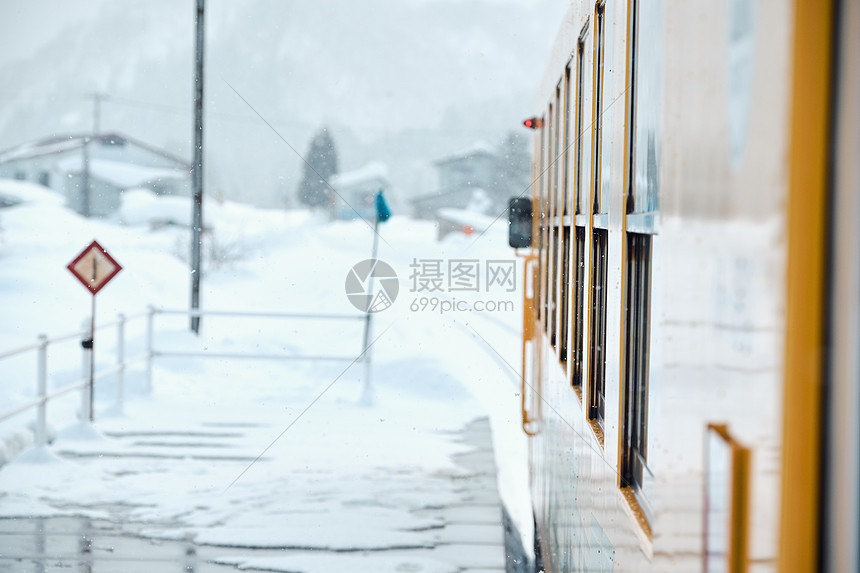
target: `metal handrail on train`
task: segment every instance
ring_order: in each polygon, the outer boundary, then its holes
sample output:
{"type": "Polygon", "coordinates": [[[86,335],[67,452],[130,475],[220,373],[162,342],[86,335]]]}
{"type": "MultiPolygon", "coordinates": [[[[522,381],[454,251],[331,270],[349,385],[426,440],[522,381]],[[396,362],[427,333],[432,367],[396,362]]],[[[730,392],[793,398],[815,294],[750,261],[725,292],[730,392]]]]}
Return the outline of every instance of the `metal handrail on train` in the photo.
{"type": "MultiPolygon", "coordinates": [[[[145,361],[146,381],[146,391],[151,393],[153,372],[152,366],[154,358],[164,356],[239,359],[255,359],[370,362],[369,349],[366,337],[357,356],[321,355],[300,355],[278,354],[175,351],[160,350],[155,348],[155,334],[154,323],[156,315],[216,316],[239,318],[258,318],[369,321],[369,314],[322,314],[250,311],[186,310],[160,309],[150,306],[146,311],[127,316],[119,313],[116,320],[99,325],[95,328],[96,332],[116,326],[116,365],[93,372],[93,381],[112,375],[117,375],[116,407],[121,408],[124,400],[125,371],[129,366],[145,361]],[[146,347],[142,354],[129,359],[125,355],[125,328],[128,323],[146,317],[146,347]]],[[[89,328],[53,337],[40,334],[35,342],[6,351],[0,352],[0,361],[35,351],[37,356],[36,375],[36,398],[0,413],[0,423],[32,408],[36,409],[34,446],[43,447],[47,444],[47,403],[51,400],[76,390],[82,390],[82,412],[86,412],[90,406],[90,361],[94,359],[91,345],[83,344],[91,339],[89,328]],[[50,346],[71,340],[81,340],[84,355],[82,377],[51,392],[47,389],[48,373],[48,350],[50,346]]],[[[369,386],[369,378],[364,385],[369,386]]]]}

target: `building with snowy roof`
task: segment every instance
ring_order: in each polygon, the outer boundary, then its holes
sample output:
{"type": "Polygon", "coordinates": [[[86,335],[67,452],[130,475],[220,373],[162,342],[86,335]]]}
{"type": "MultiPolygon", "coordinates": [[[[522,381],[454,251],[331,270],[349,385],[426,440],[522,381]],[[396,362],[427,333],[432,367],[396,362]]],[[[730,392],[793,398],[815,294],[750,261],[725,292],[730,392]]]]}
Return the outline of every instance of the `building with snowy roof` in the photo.
{"type": "Polygon", "coordinates": [[[361,217],[371,222],[375,217],[375,195],[380,191],[388,194],[391,188],[387,166],[380,162],[372,162],[358,169],[335,175],[330,182],[332,186],[344,201],[335,198],[333,218],[347,220],[361,217]]]}
{"type": "Polygon", "coordinates": [[[191,164],[168,153],[123,135],[115,133],[92,135],[88,134],[51,137],[23,144],[0,152],[0,177],[36,182],[64,196],[68,207],[80,213],[95,216],[108,216],[120,208],[122,192],[134,188],[148,188],[160,195],[190,196],[190,180],[191,164]]]}
{"type": "Polygon", "coordinates": [[[479,141],[468,148],[441,159],[435,162],[438,180],[438,188],[435,192],[412,199],[413,214],[416,218],[435,219],[439,209],[445,208],[466,209],[476,204],[476,196],[489,197],[488,211],[497,203],[505,203],[502,199],[496,200],[495,194],[498,165],[498,157],[493,147],[485,141],[479,141]]]}

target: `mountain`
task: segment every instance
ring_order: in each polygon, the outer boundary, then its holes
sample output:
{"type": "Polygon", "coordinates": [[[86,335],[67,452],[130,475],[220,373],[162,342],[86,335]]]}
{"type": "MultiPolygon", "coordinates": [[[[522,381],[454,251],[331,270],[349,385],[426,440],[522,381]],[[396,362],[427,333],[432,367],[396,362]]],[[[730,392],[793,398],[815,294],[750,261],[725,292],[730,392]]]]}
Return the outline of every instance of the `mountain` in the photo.
{"type": "MultiPolygon", "coordinates": [[[[434,160],[480,139],[499,141],[530,111],[531,99],[564,6],[553,1],[409,0],[326,0],[311,3],[283,0],[209,1],[206,14],[205,145],[205,189],[210,193],[258,204],[277,205],[294,196],[303,161],[293,152],[304,153],[313,132],[328,125],[339,149],[342,171],[355,168],[373,159],[389,163],[396,199],[435,190],[434,160]]],[[[47,35],[26,55],[0,61],[0,74],[4,79],[0,112],[0,149],[44,136],[92,130],[92,92],[109,96],[101,105],[101,129],[126,133],[185,158],[191,158],[194,1],[153,0],[148,2],[79,4],[91,13],[64,26],[50,19],[65,16],[40,13],[46,24],[26,21],[34,15],[20,14],[21,26],[47,35]]],[[[0,10],[0,18],[17,16],[8,4],[0,10]]]]}

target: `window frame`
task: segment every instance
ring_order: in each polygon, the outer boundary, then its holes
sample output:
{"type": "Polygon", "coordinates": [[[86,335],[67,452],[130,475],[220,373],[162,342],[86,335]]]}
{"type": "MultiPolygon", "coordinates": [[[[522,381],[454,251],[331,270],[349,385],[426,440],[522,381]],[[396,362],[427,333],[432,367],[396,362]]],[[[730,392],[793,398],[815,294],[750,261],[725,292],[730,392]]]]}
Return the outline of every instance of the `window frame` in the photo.
{"type": "Polygon", "coordinates": [[[603,211],[600,198],[602,190],[602,113],[604,77],[605,9],[605,2],[599,2],[595,7],[593,99],[591,178],[591,219],[590,284],[587,405],[586,414],[602,448],[604,439],[606,362],[606,332],[607,314],[606,293],[608,286],[608,269],[607,260],[609,252],[608,229],[597,224],[597,218],[603,211]]]}

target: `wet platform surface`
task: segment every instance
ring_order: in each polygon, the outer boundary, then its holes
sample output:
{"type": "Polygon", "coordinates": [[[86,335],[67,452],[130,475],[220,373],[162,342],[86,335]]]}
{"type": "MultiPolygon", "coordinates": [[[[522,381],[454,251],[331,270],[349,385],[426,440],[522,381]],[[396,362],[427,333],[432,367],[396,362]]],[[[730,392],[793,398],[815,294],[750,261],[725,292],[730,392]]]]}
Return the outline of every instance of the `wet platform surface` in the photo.
{"type": "MultiPolygon", "coordinates": [[[[478,419],[456,434],[456,439],[469,447],[468,451],[453,456],[454,462],[465,471],[460,475],[450,477],[445,485],[453,494],[451,503],[411,510],[414,516],[434,520],[433,543],[422,547],[345,551],[310,550],[305,548],[271,549],[201,545],[189,540],[148,539],[143,533],[157,525],[163,532],[171,525],[124,521],[121,508],[110,512],[109,520],[80,517],[43,517],[0,519],[0,571],[12,573],[84,572],[89,573],[128,573],[173,572],[200,573],[234,571],[300,571],[311,573],[322,571],[382,571],[424,573],[497,573],[505,571],[505,553],[501,503],[497,492],[496,473],[489,423],[486,419],[478,419]]],[[[194,451],[194,445],[188,443],[184,449],[194,451]]]]}

